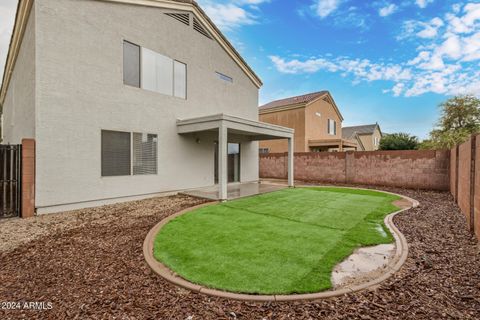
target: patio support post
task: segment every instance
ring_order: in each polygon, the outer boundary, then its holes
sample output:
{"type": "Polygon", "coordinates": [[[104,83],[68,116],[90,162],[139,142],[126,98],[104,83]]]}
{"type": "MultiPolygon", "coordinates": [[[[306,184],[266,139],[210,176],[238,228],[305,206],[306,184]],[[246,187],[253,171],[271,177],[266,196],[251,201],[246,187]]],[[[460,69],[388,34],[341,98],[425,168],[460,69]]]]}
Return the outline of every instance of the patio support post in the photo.
{"type": "Polygon", "coordinates": [[[219,126],[218,148],[219,146],[218,155],[218,172],[219,194],[219,200],[223,201],[227,201],[227,182],[228,184],[227,177],[227,148],[228,134],[227,127],[223,125],[219,126]]]}
{"type": "Polygon", "coordinates": [[[293,138],[288,138],[288,186],[290,187],[294,187],[294,153],[293,138]]]}

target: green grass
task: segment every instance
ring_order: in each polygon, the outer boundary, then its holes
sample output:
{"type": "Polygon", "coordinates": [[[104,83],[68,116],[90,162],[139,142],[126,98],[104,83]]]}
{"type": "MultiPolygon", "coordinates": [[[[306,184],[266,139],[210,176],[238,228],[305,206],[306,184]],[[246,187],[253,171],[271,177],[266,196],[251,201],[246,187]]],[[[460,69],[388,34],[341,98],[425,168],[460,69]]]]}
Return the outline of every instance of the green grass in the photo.
{"type": "Polygon", "coordinates": [[[223,203],[198,209],[176,218],[163,227],[155,239],[154,256],[185,279],[209,287],[234,292],[258,294],[284,294],[317,292],[331,288],[331,273],[336,264],[343,260],[359,247],[393,242],[393,238],[383,222],[384,216],[399,209],[391,203],[401,198],[393,195],[372,191],[341,188],[318,188],[289,189],[223,203]]]}

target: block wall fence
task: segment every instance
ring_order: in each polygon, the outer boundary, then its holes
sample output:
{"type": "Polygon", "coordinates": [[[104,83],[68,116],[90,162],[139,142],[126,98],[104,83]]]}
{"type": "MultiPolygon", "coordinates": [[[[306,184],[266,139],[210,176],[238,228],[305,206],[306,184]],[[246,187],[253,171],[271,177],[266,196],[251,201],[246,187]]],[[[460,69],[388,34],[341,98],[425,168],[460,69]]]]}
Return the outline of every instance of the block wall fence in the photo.
{"type": "Polygon", "coordinates": [[[453,148],[450,152],[451,156],[450,177],[450,191],[465,217],[469,229],[480,241],[480,135],[472,135],[467,141],[453,148]]]}
{"type": "MultiPolygon", "coordinates": [[[[332,183],[363,184],[363,185],[386,186],[419,189],[450,190],[449,170],[450,152],[446,151],[416,150],[412,151],[379,151],[357,152],[343,152],[295,153],[294,175],[296,180],[332,183]]],[[[265,154],[260,156],[260,178],[272,178],[285,179],[287,172],[287,155],[283,153],[276,154],[265,154]]]]}

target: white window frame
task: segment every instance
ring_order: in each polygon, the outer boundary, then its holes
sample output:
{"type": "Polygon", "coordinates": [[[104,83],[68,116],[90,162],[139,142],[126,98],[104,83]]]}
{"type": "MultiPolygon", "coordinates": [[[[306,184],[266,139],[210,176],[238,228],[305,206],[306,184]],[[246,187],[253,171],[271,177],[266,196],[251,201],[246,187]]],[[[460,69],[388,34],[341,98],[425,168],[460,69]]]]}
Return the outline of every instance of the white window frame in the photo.
{"type": "MultiPolygon", "coordinates": [[[[184,62],[177,59],[174,59],[168,56],[147,48],[139,45],[134,42],[124,39],[123,38],[122,45],[122,51],[125,42],[126,42],[139,47],[140,49],[140,64],[139,69],[140,81],[139,87],[129,85],[123,80],[123,85],[130,87],[138,88],[149,91],[158,93],[164,95],[170,96],[184,100],[187,100],[188,96],[188,64],[184,62]],[[164,92],[157,88],[146,88],[144,78],[147,74],[143,67],[145,62],[144,55],[147,50],[153,54],[169,59],[171,63],[171,90],[166,90],[172,92],[164,92]],[[179,63],[185,66],[185,89],[184,96],[175,92],[175,63],[179,63]]],[[[122,63],[122,69],[123,67],[124,60],[122,63]]],[[[158,86],[158,82],[156,82],[156,86],[158,86]]],[[[150,67],[149,70],[153,70],[150,67]]],[[[156,71],[156,64],[155,69],[156,71]]],[[[123,78],[123,72],[122,75],[123,78]]]]}
{"type": "Polygon", "coordinates": [[[159,165],[158,161],[159,157],[158,155],[159,151],[159,134],[157,133],[146,132],[132,131],[112,129],[101,129],[100,132],[100,174],[101,178],[114,178],[132,176],[154,176],[159,174],[159,165]],[[103,162],[102,155],[103,151],[102,146],[102,131],[111,131],[118,132],[129,133],[130,137],[130,173],[127,175],[108,175],[106,176],[102,175],[102,160],[103,162]],[[156,135],[157,138],[156,143],[157,144],[156,149],[156,173],[140,174],[134,174],[134,158],[133,154],[134,152],[133,139],[133,135],[136,133],[156,135]]]}
{"type": "Polygon", "coordinates": [[[328,119],[327,130],[328,134],[333,136],[336,135],[336,121],[332,119],[328,119]],[[332,128],[332,124],[333,126],[333,131],[332,128]]]}

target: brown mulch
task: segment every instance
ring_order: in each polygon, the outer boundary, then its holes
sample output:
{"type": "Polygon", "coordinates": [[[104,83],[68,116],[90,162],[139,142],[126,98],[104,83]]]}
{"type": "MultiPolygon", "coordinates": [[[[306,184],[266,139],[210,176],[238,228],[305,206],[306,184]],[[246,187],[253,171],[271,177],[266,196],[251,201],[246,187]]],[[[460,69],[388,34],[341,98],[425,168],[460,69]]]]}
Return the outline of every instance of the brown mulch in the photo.
{"type": "Polygon", "coordinates": [[[125,204],[85,210],[75,214],[81,217],[79,227],[59,228],[38,237],[34,241],[0,253],[0,303],[10,301],[23,302],[28,301],[51,302],[53,309],[45,311],[21,310],[0,311],[0,319],[20,318],[59,319],[109,318],[134,319],[362,319],[480,319],[480,256],[477,243],[466,230],[464,219],[448,193],[391,189],[421,201],[421,206],[396,216],[395,223],[408,239],[410,255],[401,271],[374,290],[360,292],[318,302],[264,303],[257,304],[210,297],[175,287],[154,274],[144,261],[142,250],[143,241],[148,231],[161,219],[184,208],[202,202],[197,199],[180,196],[152,199],[125,204]]]}

